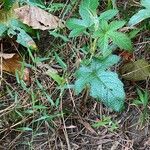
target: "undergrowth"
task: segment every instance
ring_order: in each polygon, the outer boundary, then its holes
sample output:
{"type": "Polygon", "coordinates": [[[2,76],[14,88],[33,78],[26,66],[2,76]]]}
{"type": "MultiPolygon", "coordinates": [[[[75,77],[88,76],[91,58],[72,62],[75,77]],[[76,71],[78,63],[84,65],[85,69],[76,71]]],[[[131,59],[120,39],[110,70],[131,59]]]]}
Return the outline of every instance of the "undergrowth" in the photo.
{"type": "MultiPolygon", "coordinates": [[[[150,59],[149,50],[149,31],[150,5],[149,0],[134,1],[130,2],[125,1],[125,7],[123,1],[107,0],[102,1],[94,0],[84,0],[78,1],[74,0],[68,1],[53,1],[49,2],[40,0],[19,1],[11,0],[0,0],[0,17],[1,59],[1,67],[2,65],[2,60],[7,62],[2,54],[15,52],[23,59],[19,59],[20,66],[16,68],[15,74],[10,68],[6,70],[1,69],[0,114],[0,149],[36,149],[34,150],[43,149],[107,149],[122,149],[126,147],[133,149],[138,149],[140,141],[145,149],[150,146],[149,141],[149,131],[143,133],[142,131],[149,130],[149,96],[150,88],[149,83],[150,67],[149,63],[150,59]],[[34,29],[18,19],[12,13],[14,8],[19,8],[26,5],[38,7],[61,18],[64,22],[65,26],[62,28],[57,27],[47,31],[41,31],[38,29],[34,29]],[[146,139],[137,139],[133,133],[136,129],[138,137],[142,136],[146,139]],[[141,131],[138,135],[139,130],[141,131]]],[[[8,64],[12,67],[16,65],[12,65],[14,55],[8,64]]]]}

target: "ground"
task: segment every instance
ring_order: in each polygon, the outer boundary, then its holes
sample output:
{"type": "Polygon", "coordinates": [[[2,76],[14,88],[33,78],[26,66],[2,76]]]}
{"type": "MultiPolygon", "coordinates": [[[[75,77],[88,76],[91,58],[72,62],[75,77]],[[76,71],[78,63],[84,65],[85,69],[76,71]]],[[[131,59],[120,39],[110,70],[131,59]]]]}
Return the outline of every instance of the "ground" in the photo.
{"type": "MultiPolygon", "coordinates": [[[[61,39],[51,36],[48,31],[43,31],[39,33],[40,39],[36,41],[40,51],[34,53],[34,57],[49,58],[48,60],[35,65],[31,60],[26,51],[22,50],[25,56],[27,63],[32,65],[30,74],[31,84],[27,87],[25,87],[23,82],[18,83],[15,76],[4,72],[1,82],[0,101],[0,150],[61,150],[70,150],[68,149],[77,150],[150,150],[150,123],[149,117],[150,105],[147,106],[147,115],[143,116],[144,120],[143,122],[142,117],[143,107],[137,107],[133,105],[133,101],[138,98],[137,87],[145,90],[150,91],[150,83],[149,78],[145,81],[132,82],[122,79],[126,93],[125,107],[122,112],[115,112],[107,108],[101,103],[96,101],[88,95],[88,91],[85,90],[82,94],[76,95],[72,89],[62,89],[48,76],[44,73],[49,69],[54,69],[58,71],[59,75],[66,77],[68,83],[73,84],[74,82],[74,72],[84,54],[78,50],[88,41],[87,37],[82,37],[65,42],[61,39]],[[67,70],[64,71],[53,56],[55,52],[60,56],[67,65],[67,70]],[[94,127],[94,123],[99,122],[97,121],[105,123],[98,127],[94,127]]],[[[148,29],[145,29],[145,31],[138,34],[134,40],[134,47],[135,51],[133,53],[135,59],[142,58],[150,62],[150,41],[145,41],[150,38],[150,33],[148,29]]],[[[132,15],[138,4],[134,1],[118,1],[117,4],[121,11],[126,12],[126,10],[130,10],[132,15]]],[[[60,16],[64,14],[64,19],[67,19],[73,15],[78,9],[78,5],[76,3],[71,12],[66,14],[65,10],[62,10],[60,16]]],[[[8,39],[2,41],[8,52],[8,43],[12,43],[8,39]]],[[[119,73],[119,69],[123,62],[123,60],[113,68],[117,68],[117,72],[119,73]]],[[[69,31],[65,29],[61,33],[67,36],[69,31]]],[[[104,3],[100,8],[104,8],[108,1],[104,1],[104,3]]],[[[125,14],[122,18],[126,18],[129,14],[125,14]]],[[[12,51],[14,51],[14,47],[11,45],[12,51]]],[[[56,10],[56,15],[60,12],[56,10]]],[[[65,3],[68,5],[69,1],[65,3]]]]}

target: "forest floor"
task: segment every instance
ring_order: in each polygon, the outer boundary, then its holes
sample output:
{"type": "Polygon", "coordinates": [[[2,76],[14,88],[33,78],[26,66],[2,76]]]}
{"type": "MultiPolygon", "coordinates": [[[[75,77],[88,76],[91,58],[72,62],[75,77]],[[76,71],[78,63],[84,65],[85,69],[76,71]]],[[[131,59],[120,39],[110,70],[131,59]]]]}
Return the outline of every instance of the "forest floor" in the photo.
{"type": "MultiPolygon", "coordinates": [[[[136,107],[133,103],[134,100],[140,98],[137,92],[137,88],[150,92],[150,83],[149,79],[143,81],[133,82],[122,79],[126,93],[125,108],[123,112],[115,112],[107,108],[101,103],[96,101],[89,96],[86,91],[77,96],[71,89],[60,90],[57,84],[50,77],[45,74],[47,70],[52,68],[58,71],[60,75],[66,76],[67,82],[74,84],[74,74],[78,61],[85,55],[78,50],[86,43],[88,37],[81,37],[67,41],[64,41],[60,38],[54,38],[48,31],[39,32],[40,39],[36,41],[40,50],[38,53],[33,53],[34,57],[49,58],[48,60],[42,62],[35,66],[27,55],[26,62],[33,65],[30,76],[31,80],[31,85],[25,88],[22,84],[17,82],[16,77],[7,73],[3,73],[3,78],[1,83],[0,92],[0,150],[70,150],[68,149],[75,150],[150,150],[150,105],[148,105],[146,114],[145,115],[143,107],[136,107]],[[67,70],[64,71],[59,65],[54,56],[55,52],[61,57],[67,66],[67,70]],[[94,125],[99,122],[101,123],[96,128],[94,125]],[[55,105],[51,105],[53,100],[55,105]],[[52,97],[48,97],[49,94],[52,97]]],[[[150,37],[150,31],[148,29],[144,32],[140,32],[134,40],[134,50],[133,55],[135,59],[143,58],[150,62],[150,43],[144,41],[150,37]]],[[[128,15],[132,16],[132,10],[139,8],[128,1],[120,1],[117,2],[118,8],[124,16],[119,16],[127,20],[128,15]]],[[[64,7],[59,16],[63,16],[65,20],[72,16],[78,9],[78,5],[73,7],[72,11],[66,13],[64,7]]],[[[3,40],[6,50],[10,46],[13,47],[11,41],[9,46],[7,40],[3,40]]],[[[62,35],[68,36],[68,30],[63,29],[62,35]]],[[[104,4],[100,6],[100,10],[105,9],[105,0],[104,4]]],[[[122,62],[116,66],[118,69],[122,62]]],[[[64,5],[69,5],[68,0],[64,5]]],[[[59,0],[58,3],[65,3],[59,0]]],[[[55,15],[59,14],[58,10],[55,15]]]]}

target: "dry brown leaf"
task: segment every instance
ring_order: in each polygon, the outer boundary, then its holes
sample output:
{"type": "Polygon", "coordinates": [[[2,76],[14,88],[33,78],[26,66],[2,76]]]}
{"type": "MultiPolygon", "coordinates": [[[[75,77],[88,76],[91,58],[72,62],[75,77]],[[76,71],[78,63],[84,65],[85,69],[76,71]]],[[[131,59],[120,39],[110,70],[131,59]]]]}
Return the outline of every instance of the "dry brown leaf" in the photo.
{"type": "Polygon", "coordinates": [[[18,54],[14,53],[10,54],[4,53],[0,53],[0,59],[2,56],[2,62],[0,62],[0,66],[1,70],[6,71],[12,73],[16,73],[14,72],[18,69],[19,71],[21,67],[20,60],[21,62],[21,58],[18,54]]]}
{"type": "Polygon", "coordinates": [[[25,6],[18,8],[14,10],[16,15],[17,15],[18,19],[20,19],[23,23],[29,25],[27,26],[31,26],[34,29],[42,29],[40,30],[54,29],[58,27],[62,27],[64,26],[62,22],[62,20],[55,16],[43,10],[42,9],[35,6],[33,6],[25,5],[25,6]]]}
{"type": "Polygon", "coordinates": [[[14,53],[9,54],[7,53],[0,53],[0,58],[2,58],[0,62],[0,65],[1,71],[6,71],[10,73],[13,73],[13,75],[16,71],[17,70],[19,71],[19,75],[25,82],[28,87],[31,83],[30,73],[30,69],[28,68],[24,68],[22,71],[21,66],[21,58],[18,54],[14,53]]]}

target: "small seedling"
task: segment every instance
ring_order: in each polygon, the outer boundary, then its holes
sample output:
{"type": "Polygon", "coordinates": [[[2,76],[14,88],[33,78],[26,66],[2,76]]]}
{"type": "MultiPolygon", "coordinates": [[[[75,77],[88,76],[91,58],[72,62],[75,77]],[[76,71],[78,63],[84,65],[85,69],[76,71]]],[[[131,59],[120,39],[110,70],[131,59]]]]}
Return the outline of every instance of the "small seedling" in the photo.
{"type": "Polygon", "coordinates": [[[103,116],[102,119],[92,124],[93,127],[95,128],[106,127],[108,130],[112,132],[118,129],[118,123],[116,121],[112,121],[111,117],[107,116],[109,117],[106,116],[103,116]]]}

